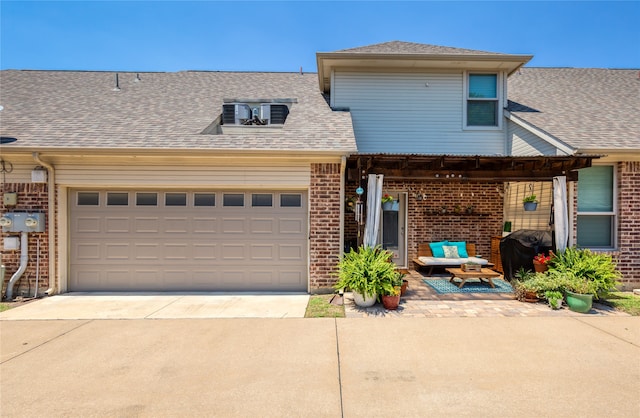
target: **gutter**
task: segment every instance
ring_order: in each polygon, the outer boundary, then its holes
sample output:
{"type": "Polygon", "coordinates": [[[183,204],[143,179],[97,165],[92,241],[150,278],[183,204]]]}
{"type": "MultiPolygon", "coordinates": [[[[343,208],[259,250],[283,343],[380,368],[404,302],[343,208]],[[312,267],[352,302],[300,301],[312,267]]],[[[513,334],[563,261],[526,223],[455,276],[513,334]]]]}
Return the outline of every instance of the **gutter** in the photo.
{"type": "Polygon", "coordinates": [[[40,165],[44,167],[48,170],[48,245],[49,267],[49,289],[44,292],[48,295],[52,295],[56,293],[57,289],[56,270],[55,271],[56,259],[56,254],[55,247],[56,243],[55,234],[55,208],[56,210],[55,203],[55,170],[54,166],[41,160],[38,152],[32,152],[33,159],[40,165]]]}

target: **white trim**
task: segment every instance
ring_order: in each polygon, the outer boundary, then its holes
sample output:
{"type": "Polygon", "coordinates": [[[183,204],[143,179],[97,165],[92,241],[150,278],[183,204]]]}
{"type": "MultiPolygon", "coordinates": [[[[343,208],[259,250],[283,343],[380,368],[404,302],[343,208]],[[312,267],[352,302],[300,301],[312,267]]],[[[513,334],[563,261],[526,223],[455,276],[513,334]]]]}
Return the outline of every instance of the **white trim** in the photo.
{"type": "MultiPolygon", "coordinates": [[[[497,71],[485,71],[465,70],[463,73],[463,89],[462,111],[463,111],[462,126],[462,130],[485,131],[497,131],[503,129],[503,123],[502,121],[504,112],[504,97],[506,90],[503,85],[504,73],[497,71]],[[493,126],[469,126],[467,123],[467,115],[468,89],[469,84],[468,79],[471,74],[479,74],[496,75],[496,94],[497,110],[496,121],[497,125],[493,126]]],[[[486,99],[484,100],[477,100],[480,101],[489,101],[492,99],[486,99]]]]}
{"type": "Polygon", "coordinates": [[[574,148],[555,137],[546,133],[540,129],[530,124],[519,117],[506,110],[504,112],[504,117],[508,119],[517,125],[537,136],[541,139],[555,147],[559,150],[566,153],[568,155],[574,155],[577,150],[574,148]]]}

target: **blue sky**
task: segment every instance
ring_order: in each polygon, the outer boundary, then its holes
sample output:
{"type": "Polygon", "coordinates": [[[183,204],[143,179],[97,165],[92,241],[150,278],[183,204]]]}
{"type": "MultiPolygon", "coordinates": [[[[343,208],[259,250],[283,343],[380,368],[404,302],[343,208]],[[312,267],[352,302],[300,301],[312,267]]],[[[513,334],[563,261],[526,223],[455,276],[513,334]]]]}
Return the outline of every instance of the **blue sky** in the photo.
{"type": "Polygon", "coordinates": [[[559,67],[640,68],[640,1],[580,1],[558,2],[502,1],[495,2],[375,1],[140,1],[22,1],[1,0],[0,5],[0,69],[17,69],[144,71],[216,70],[229,71],[298,71],[301,66],[307,72],[316,72],[315,54],[394,40],[424,43],[504,53],[535,55],[528,66],[559,67]]]}

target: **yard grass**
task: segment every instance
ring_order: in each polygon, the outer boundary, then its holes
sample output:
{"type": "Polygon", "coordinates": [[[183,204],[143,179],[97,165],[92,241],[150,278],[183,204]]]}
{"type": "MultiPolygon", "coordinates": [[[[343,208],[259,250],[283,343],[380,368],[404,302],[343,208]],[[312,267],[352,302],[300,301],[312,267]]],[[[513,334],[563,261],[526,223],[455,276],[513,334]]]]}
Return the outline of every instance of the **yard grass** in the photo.
{"type": "Polygon", "coordinates": [[[11,306],[9,304],[5,303],[0,303],[0,312],[6,311],[7,310],[11,308],[11,306]]]}
{"type": "Polygon", "coordinates": [[[622,311],[634,316],[640,316],[640,296],[635,295],[631,292],[611,292],[602,302],[608,305],[613,307],[618,310],[622,311]]]}
{"type": "Polygon", "coordinates": [[[305,314],[305,318],[344,318],[345,316],[344,306],[339,306],[329,303],[334,295],[332,294],[324,294],[322,295],[311,295],[305,314]]]}

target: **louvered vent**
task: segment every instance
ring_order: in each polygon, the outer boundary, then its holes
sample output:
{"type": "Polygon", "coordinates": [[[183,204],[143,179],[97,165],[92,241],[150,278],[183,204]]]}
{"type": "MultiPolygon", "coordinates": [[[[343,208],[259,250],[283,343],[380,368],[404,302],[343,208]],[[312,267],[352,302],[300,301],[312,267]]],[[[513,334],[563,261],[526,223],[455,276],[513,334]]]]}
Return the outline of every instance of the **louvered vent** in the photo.
{"type": "Polygon", "coordinates": [[[233,125],[241,124],[247,120],[251,118],[251,111],[250,107],[246,104],[240,103],[235,103],[233,104],[223,104],[223,124],[233,125]]]}
{"type": "Polygon", "coordinates": [[[288,106],[283,104],[270,104],[270,119],[269,124],[284,124],[289,113],[288,106]]]}

